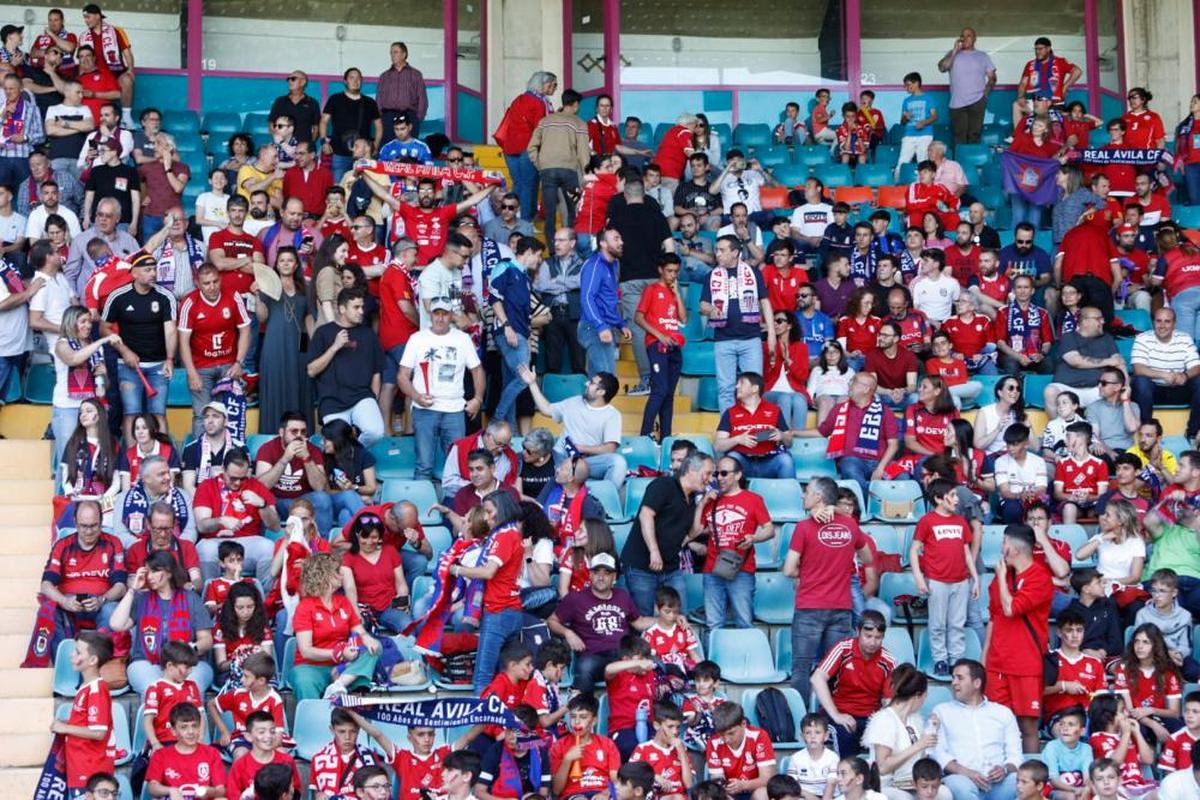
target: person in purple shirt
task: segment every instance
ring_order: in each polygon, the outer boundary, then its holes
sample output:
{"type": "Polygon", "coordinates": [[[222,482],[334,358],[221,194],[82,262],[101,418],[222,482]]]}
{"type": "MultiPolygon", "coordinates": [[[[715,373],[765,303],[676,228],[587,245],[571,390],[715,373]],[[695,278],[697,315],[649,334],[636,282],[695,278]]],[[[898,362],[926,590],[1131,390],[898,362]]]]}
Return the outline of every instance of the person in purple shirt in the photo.
{"type": "Polygon", "coordinates": [[[606,666],[617,659],[620,639],[628,633],[647,629],[655,622],[653,617],[640,615],[631,595],[625,589],[614,586],[617,574],[617,562],[612,554],[601,552],[591,557],[589,564],[591,582],[588,588],[571,592],[562,599],[547,621],[550,631],[563,638],[576,654],[574,686],[580,692],[590,692],[603,677],[606,666]]]}
{"type": "Polygon", "coordinates": [[[849,277],[850,267],[848,258],[841,254],[836,254],[827,260],[825,265],[826,277],[816,282],[814,287],[821,310],[834,321],[844,315],[850,297],[856,287],[849,277]]]}

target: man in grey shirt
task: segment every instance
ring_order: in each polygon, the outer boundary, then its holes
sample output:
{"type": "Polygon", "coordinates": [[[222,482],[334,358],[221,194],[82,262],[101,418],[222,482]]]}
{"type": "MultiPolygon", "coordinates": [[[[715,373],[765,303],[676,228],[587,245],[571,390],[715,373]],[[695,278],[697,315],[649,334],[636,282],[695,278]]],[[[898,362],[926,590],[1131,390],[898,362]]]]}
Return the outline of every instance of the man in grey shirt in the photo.
{"type": "Polygon", "coordinates": [[[1116,367],[1106,367],[1101,372],[1099,380],[1099,399],[1086,406],[1086,416],[1094,431],[1093,452],[1112,458],[1133,445],[1133,435],[1138,429],[1140,421],[1137,406],[1132,402],[1130,390],[1124,372],[1116,367]]]}
{"type": "Polygon", "coordinates": [[[1069,388],[1080,398],[1081,405],[1088,406],[1101,397],[1101,373],[1106,368],[1115,368],[1124,374],[1127,370],[1124,360],[1118,351],[1112,336],[1103,331],[1103,315],[1096,307],[1088,306],[1080,310],[1078,330],[1065,333],[1058,344],[1059,357],[1055,367],[1054,380],[1044,388],[1045,407],[1052,420],[1055,416],[1056,402],[1059,393],[1069,388]]]}
{"type": "Polygon", "coordinates": [[[955,144],[980,143],[987,97],[997,80],[996,69],[990,57],[985,53],[975,49],[977,35],[973,28],[963,29],[951,50],[938,63],[938,71],[950,74],[950,98],[949,103],[955,144]]]}
{"type": "Polygon", "coordinates": [[[87,254],[87,245],[96,237],[108,243],[113,255],[123,258],[139,251],[140,247],[134,237],[117,227],[121,214],[119,202],[113,198],[104,198],[98,202],[93,226],[74,237],[70,247],[64,275],[74,288],[80,298],[84,296],[87,281],[97,266],[87,254]]]}
{"type": "Polygon", "coordinates": [[[543,303],[551,309],[551,322],[542,329],[541,335],[547,358],[547,365],[549,373],[559,373],[565,355],[569,358],[572,374],[585,373],[584,352],[578,341],[577,329],[581,316],[580,280],[583,261],[576,251],[577,236],[571,227],[562,227],[555,230],[552,242],[553,254],[541,264],[535,282],[535,288],[543,303]]]}

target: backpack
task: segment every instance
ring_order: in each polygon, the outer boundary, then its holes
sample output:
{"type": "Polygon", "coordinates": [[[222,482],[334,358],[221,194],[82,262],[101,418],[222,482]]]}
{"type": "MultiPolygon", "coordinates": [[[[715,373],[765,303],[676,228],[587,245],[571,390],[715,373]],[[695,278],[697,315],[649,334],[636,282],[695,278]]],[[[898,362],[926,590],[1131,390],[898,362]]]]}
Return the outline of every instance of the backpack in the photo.
{"type": "Polygon", "coordinates": [[[759,725],[767,734],[773,743],[792,742],[797,740],[794,721],[789,704],[784,694],[777,688],[769,687],[760,691],[755,701],[755,712],[759,725]]]}

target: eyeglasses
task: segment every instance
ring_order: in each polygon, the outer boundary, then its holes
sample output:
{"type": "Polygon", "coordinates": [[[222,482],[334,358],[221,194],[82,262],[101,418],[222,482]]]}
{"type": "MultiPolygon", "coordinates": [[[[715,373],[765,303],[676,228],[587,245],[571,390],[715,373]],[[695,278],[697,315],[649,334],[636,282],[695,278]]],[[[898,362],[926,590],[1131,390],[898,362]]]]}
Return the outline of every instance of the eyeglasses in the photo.
{"type": "Polygon", "coordinates": [[[733,470],[718,470],[714,473],[719,477],[725,477],[737,474],[737,471],[733,470]]]}
{"type": "Polygon", "coordinates": [[[1014,244],[1021,245],[1031,245],[1034,241],[1031,239],[1017,239],[1014,244]]]}
{"type": "Polygon", "coordinates": [[[287,78],[287,82],[291,83],[292,82],[296,82],[302,79],[298,76],[290,76],[287,78]]]}
{"type": "Polygon", "coordinates": [[[810,292],[802,292],[797,294],[798,299],[803,299],[812,298],[814,295],[810,292]]]}
{"type": "Polygon", "coordinates": [[[447,163],[462,163],[464,159],[462,158],[450,158],[446,159],[447,163]]]}
{"type": "Polygon", "coordinates": [[[775,324],[784,324],[788,322],[788,318],[779,317],[781,318],[775,318],[774,321],[775,324]]]}
{"type": "Polygon", "coordinates": [[[292,126],[286,124],[276,124],[274,127],[275,129],[280,130],[285,129],[292,126]]]}
{"type": "Polygon", "coordinates": [[[1121,385],[1121,381],[1109,380],[1100,380],[1098,384],[1104,386],[1111,385],[1121,385]]]}
{"type": "Polygon", "coordinates": [[[519,210],[519,205],[503,204],[502,207],[503,210],[510,210],[514,211],[519,210]]]}
{"type": "Polygon", "coordinates": [[[389,783],[368,783],[363,786],[363,788],[369,791],[390,791],[391,787],[389,783]]]}

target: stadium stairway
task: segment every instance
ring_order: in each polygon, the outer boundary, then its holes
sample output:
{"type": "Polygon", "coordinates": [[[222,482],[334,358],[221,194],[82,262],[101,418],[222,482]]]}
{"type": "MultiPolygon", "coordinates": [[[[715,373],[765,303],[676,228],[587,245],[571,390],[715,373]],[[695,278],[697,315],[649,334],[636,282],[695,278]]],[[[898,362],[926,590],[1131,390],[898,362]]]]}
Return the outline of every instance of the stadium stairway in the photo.
{"type": "Polygon", "coordinates": [[[48,548],[53,486],[42,467],[50,460],[50,442],[31,439],[0,440],[0,797],[31,797],[51,740],[49,729],[53,711],[51,669],[21,669],[36,608],[36,596],[48,548]]]}

